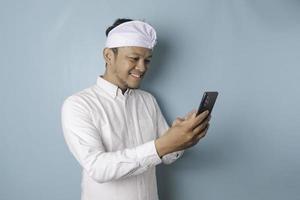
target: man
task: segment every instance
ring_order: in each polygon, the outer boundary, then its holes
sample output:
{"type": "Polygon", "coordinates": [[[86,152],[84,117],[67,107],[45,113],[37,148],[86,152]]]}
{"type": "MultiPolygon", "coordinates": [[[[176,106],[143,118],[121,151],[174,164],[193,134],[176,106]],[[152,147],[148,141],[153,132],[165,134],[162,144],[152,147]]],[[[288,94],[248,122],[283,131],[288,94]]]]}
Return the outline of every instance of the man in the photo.
{"type": "Polygon", "coordinates": [[[184,118],[177,118],[170,128],[166,122],[154,97],[148,92],[138,89],[139,85],[147,70],[152,56],[152,50],[156,43],[156,33],[153,27],[146,23],[141,21],[126,19],[118,19],[106,32],[107,38],[105,47],[103,51],[103,56],[106,63],[105,75],[97,77],[96,84],[67,98],[62,107],[62,123],[65,140],[71,152],[83,168],[82,175],[82,200],[158,200],[155,166],[161,163],[170,164],[180,157],[185,149],[194,145],[207,133],[210,117],[206,111],[197,116],[193,113],[184,118]]]}

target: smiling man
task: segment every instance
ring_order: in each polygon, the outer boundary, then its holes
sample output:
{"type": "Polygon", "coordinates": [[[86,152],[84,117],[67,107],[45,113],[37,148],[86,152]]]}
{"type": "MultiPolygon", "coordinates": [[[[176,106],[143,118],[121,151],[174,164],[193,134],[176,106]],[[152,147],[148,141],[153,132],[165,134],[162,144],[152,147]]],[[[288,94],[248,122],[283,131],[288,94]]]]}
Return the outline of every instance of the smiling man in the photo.
{"type": "Polygon", "coordinates": [[[133,89],[138,88],[141,80],[146,72],[150,62],[152,56],[151,50],[146,48],[140,47],[121,47],[113,51],[109,48],[104,48],[104,57],[108,66],[108,67],[103,77],[106,80],[116,85],[124,92],[128,89],[133,89]]]}
{"type": "Polygon", "coordinates": [[[107,39],[103,54],[106,65],[105,74],[97,77],[96,84],[72,95],[65,100],[62,107],[62,124],[65,140],[71,152],[82,167],[82,191],[81,200],[158,200],[155,166],[161,163],[170,164],[179,158],[185,149],[195,145],[200,139],[204,137],[208,129],[210,117],[208,117],[208,112],[204,112],[197,116],[194,112],[183,118],[177,118],[170,127],[166,122],[154,97],[149,93],[138,88],[150,64],[153,49],[156,43],[156,32],[153,27],[142,21],[126,19],[118,19],[106,32],[107,39]]]}

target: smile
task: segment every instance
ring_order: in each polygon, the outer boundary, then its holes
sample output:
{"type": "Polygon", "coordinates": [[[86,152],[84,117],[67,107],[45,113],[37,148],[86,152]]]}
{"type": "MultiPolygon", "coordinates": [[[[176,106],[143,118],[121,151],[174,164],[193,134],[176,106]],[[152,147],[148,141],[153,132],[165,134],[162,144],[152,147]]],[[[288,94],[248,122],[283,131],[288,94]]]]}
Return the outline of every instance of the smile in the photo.
{"type": "Polygon", "coordinates": [[[137,79],[141,79],[143,75],[142,74],[138,74],[130,73],[131,76],[137,79]]]}

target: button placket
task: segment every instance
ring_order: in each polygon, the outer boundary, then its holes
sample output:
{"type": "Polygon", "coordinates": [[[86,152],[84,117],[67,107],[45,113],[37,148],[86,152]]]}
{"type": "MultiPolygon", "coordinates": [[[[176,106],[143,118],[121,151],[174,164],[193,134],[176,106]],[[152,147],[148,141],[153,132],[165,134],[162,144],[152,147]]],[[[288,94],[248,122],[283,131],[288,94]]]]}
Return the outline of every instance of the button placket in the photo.
{"type": "Polygon", "coordinates": [[[124,108],[126,119],[127,127],[127,131],[130,142],[131,147],[132,146],[136,146],[137,145],[136,140],[133,136],[132,131],[133,124],[132,121],[130,113],[131,113],[128,102],[128,96],[126,95],[124,99],[124,108]]]}

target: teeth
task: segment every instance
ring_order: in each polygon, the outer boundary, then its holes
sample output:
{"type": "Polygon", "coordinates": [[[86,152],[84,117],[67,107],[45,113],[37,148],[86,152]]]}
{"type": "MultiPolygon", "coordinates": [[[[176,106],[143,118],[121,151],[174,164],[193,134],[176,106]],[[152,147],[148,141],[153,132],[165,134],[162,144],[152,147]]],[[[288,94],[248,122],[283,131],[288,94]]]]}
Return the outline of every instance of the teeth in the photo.
{"type": "Polygon", "coordinates": [[[133,76],[137,78],[140,78],[140,75],[134,74],[130,74],[133,76]]]}

